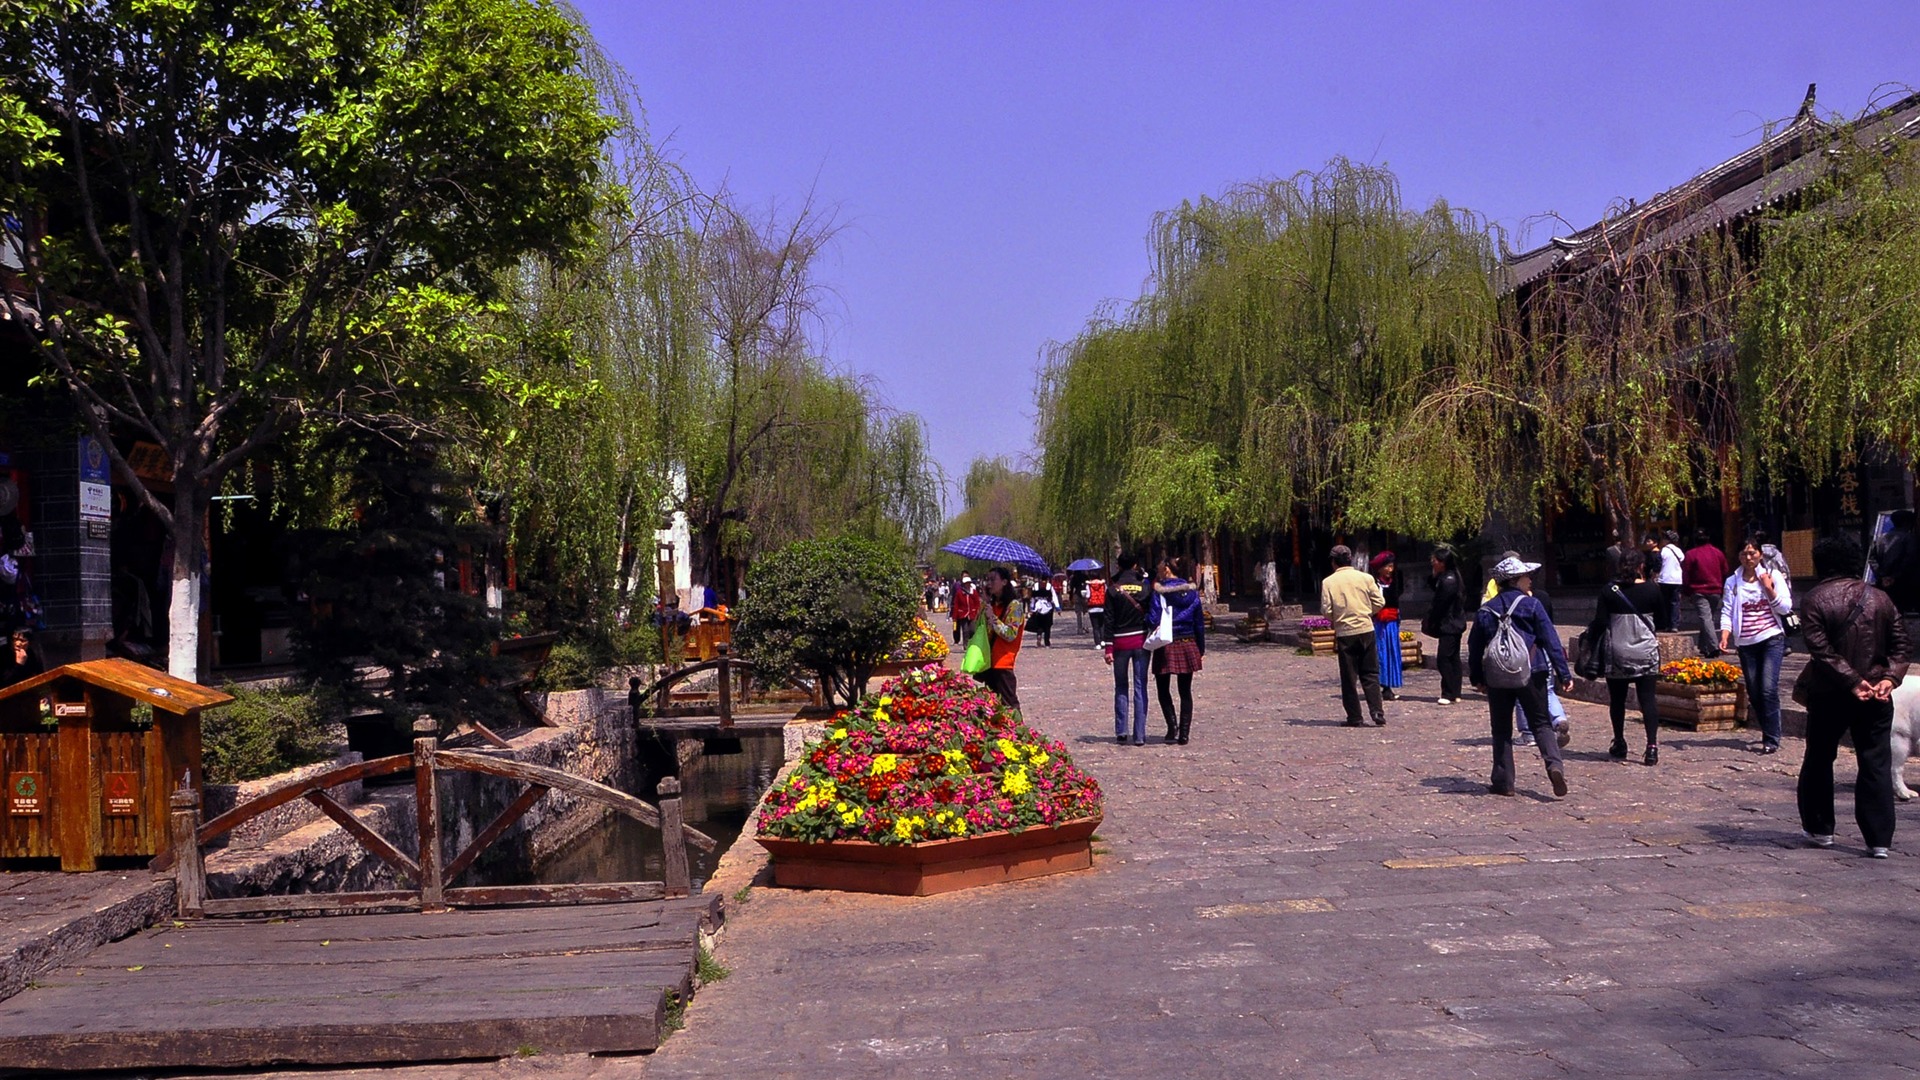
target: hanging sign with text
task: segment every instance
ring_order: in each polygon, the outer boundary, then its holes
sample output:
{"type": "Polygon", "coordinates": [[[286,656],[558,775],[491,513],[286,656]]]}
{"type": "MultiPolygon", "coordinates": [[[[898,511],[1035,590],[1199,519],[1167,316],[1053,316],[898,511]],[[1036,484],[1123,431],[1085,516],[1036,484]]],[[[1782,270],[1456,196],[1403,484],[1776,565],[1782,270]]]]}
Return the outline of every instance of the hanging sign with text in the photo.
{"type": "Polygon", "coordinates": [[[104,801],[104,812],[106,816],[138,816],[138,774],[130,772],[105,772],[102,777],[102,789],[104,801]]]}

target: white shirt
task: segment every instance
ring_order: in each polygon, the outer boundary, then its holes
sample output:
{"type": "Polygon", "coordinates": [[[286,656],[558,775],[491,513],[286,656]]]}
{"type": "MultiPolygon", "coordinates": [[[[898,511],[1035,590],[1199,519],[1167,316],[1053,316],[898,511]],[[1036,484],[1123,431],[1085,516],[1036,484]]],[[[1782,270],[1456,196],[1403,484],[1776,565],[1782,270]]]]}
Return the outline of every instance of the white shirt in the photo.
{"type": "Polygon", "coordinates": [[[1673,544],[1666,544],[1660,549],[1661,565],[1658,580],[1660,584],[1679,585],[1683,583],[1683,564],[1684,554],[1678,546],[1673,544]]]}
{"type": "Polygon", "coordinates": [[[1747,581],[1744,569],[1734,571],[1724,584],[1719,629],[1730,634],[1735,647],[1754,644],[1782,634],[1784,630],[1781,618],[1792,611],[1792,600],[1788,580],[1779,574],[1772,575],[1775,593],[1770,602],[1758,579],[1747,581]]]}

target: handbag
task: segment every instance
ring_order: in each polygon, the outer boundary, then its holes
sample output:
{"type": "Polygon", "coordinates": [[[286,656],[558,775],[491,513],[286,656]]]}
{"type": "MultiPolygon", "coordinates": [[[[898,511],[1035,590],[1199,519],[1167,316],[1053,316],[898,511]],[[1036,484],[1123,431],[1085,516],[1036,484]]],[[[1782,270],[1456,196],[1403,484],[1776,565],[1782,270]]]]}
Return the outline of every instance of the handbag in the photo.
{"type": "Polygon", "coordinates": [[[1603,626],[1596,637],[1591,630],[1576,637],[1576,650],[1575,673],[1584,679],[1591,681],[1601,679],[1604,675],[1610,630],[1603,626]]]}
{"type": "Polygon", "coordinates": [[[987,618],[980,618],[964,653],[961,668],[963,673],[976,675],[987,671],[991,665],[991,644],[992,634],[987,618]]]}
{"type": "Polygon", "coordinates": [[[1174,637],[1173,616],[1171,603],[1162,600],[1160,617],[1158,623],[1144,640],[1142,647],[1149,652],[1158,650],[1170,644],[1174,637]]]}

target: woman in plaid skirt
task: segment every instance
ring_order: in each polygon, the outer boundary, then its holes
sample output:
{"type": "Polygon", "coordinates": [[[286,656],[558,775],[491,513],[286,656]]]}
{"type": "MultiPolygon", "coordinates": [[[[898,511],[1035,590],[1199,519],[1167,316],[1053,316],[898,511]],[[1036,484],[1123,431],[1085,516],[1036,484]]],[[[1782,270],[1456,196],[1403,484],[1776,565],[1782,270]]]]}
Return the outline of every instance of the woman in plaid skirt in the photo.
{"type": "Polygon", "coordinates": [[[1172,610],[1174,636],[1172,642],[1152,654],[1152,671],[1156,680],[1159,704],[1167,726],[1167,744],[1188,744],[1192,714],[1192,676],[1201,670],[1205,646],[1205,632],[1202,601],[1196,586],[1191,583],[1192,570],[1190,560],[1180,557],[1158,563],[1147,622],[1150,629],[1159,623],[1163,606],[1172,610]],[[1171,689],[1177,681],[1180,701],[1177,722],[1171,689]]]}

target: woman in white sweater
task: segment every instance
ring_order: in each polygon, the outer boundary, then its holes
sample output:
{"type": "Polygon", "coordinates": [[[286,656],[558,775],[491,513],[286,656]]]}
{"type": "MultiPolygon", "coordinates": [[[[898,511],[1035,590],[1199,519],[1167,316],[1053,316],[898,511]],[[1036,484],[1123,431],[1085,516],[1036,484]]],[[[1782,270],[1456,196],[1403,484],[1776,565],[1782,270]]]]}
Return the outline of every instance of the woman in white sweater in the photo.
{"type": "Polygon", "coordinates": [[[1750,537],[1739,552],[1740,567],[1725,581],[1719,628],[1721,650],[1737,647],[1746,685],[1750,714],[1758,718],[1763,738],[1757,752],[1770,755],[1778,751],[1781,734],[1779,676],[1786,649],[1785,618],[1793,610],[1788,578],[1764,564],[1763,541],[1750,537]]]}

